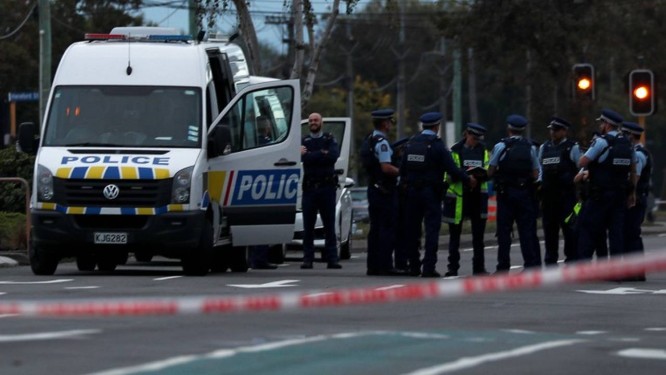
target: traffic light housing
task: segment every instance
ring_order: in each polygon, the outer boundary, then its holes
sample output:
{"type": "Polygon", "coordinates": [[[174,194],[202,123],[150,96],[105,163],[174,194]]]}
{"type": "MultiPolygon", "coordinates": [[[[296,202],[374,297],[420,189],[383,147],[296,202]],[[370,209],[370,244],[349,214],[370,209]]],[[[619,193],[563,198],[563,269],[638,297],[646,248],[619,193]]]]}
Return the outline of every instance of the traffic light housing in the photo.
{"type": "Polygon", "coordinates": [[[651,116],[655,111],[655,88],[654,75],[651,70],[643,69],[637,69],[631,71],[629,75],[629,101],[630,113],[634,116],[651,116]]]}
{"type": "Polygon", "coordinates": [[[585,63],[573,65],[573,76],[574,80],[573,83],[574,99],[582,99],[595,100],[595,74],[593,65],[585,63]]]}

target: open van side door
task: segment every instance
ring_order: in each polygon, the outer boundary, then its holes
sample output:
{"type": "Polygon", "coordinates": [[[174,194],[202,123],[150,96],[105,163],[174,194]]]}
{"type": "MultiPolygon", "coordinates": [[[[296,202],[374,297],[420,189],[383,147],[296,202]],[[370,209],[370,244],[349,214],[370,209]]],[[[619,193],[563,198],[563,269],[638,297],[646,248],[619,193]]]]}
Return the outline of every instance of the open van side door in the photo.
{"type": "Polygon", "coordinates": [[[206,183],[210,204],[217,205],[221,214],[219,221],[228,223],[233,246],[239,246],[284,243],[293,237],[295,214],[300,176],[300,148],[301,138],[300,115],[300,86],[298,80],[282,81],[274,81],[248,86],[233,98],[211,125],[208,134],[207,150],[208,154],[208,170],[206,183]]]}

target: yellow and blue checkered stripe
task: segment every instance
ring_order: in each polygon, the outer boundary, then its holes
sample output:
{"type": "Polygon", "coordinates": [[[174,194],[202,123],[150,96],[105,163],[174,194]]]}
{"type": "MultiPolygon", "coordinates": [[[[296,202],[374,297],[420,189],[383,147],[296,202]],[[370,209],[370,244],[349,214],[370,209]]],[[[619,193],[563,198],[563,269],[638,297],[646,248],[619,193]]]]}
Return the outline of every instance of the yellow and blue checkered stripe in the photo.
{"type": "MultiPolygon", "coordinates": [[[[82,166],[78,167],[66,167],[58,168],[54,177],[65,179],[98,179],[121,180],[153,180],[171,178],[169,170],[165,168],[156,168],[125,166],[120,167],[114,166],[82,166]]],[[[158,207],[99,207],[67,206],[45,202],[37,202],[37,209],[56,211],[67,214],[90,215],[157,215],[169,212],[181,212],[185,210],[187,205],[181,204],[171,204],[158,207]]]]}
{"type": "Polygon", "coordinates": [[[142,180],[165,179],[171,177],[168,169],[164,168],[152,168],[144,167],[124,166],[120,167],[114,166],[81,166],[79,167],[62,167],[57,169],[56,173],[56,177],[66,179],[113,179],[134,180],[132,179],[142,180]]]}

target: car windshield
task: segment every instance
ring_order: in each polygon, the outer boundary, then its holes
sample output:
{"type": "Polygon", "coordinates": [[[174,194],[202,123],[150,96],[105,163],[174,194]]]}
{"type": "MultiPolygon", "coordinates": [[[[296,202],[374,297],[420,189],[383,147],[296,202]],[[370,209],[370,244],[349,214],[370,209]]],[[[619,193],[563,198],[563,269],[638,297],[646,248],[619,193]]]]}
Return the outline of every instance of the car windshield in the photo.
{"type": "Polygon", "coordinates": [[[367,200],[367,190],[364,188],[355,188],[351,190],[351,197],[353,201],[360,201],[367,200]]]}
{"type": "Polygon", "coordinates": [[[44,146],[160,147],[200,147],[202,130],[201,95],[199,88],[189,87],[115,86],[60,86],[55,89],[48,115],[44,141],[44,146]]]}

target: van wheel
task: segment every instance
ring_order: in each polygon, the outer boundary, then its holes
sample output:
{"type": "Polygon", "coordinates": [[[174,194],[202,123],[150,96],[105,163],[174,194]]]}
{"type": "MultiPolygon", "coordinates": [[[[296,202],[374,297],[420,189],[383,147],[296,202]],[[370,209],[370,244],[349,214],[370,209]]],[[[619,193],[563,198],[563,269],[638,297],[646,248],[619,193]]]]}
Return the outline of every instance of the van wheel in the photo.
{"type": "Polygon", "coordinates": [[[77,267],[79,271],[94,271],[96,266],[96,260],[93,254],[80,254],[76,256],[76,261],[77,267]]]}
{"type": "Polygon", "coordinates": [[[29,254],[30,265],[33,273],[36,275],[53,275],[57,268],[59,261],[59,257],[53,252],[46,250],[42,247],[40,247],[33,245],[31,240],[31,244],[29,254]]]}
{"type": "Polygon", "coordinates": [[[247,259],[248,257],[248,249],[247,245],[242,247],[233,247],[229,254],[230,268],[232,272],[240,272],[242,273],[247,272],[249,267],[247,259]]]}
{"type": "Polygon", "coordinates": [[[213,228],[211,223],[207,220],[205,220],[203,226],[199,243],[197,247],[191,250],[183,256],[181,262],[184,274],[190,276],[204,276],[207,274],[212,262],[213,242],[213,228]]]}

